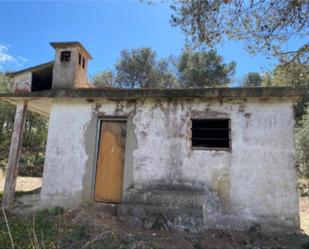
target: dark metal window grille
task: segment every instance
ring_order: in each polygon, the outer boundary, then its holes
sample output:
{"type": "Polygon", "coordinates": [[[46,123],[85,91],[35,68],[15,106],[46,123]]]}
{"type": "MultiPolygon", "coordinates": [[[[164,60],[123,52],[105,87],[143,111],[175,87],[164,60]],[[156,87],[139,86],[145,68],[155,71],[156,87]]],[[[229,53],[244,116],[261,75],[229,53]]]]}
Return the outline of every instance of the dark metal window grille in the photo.
{"type": "Polygon", "coordinates": [[[192,144],[192,148],[203,148],[208,149],[206,148],[221,149],[226,149],[230,148],[230,119],[192,119],[192,126],[191,130],[192,134],[191,139],[192,144]]]}
{"type": "Polygon", "coordinates": [[[61,62],[69,62],[71,57],[71,51],[62,51],[61,54],[61,62]]]}

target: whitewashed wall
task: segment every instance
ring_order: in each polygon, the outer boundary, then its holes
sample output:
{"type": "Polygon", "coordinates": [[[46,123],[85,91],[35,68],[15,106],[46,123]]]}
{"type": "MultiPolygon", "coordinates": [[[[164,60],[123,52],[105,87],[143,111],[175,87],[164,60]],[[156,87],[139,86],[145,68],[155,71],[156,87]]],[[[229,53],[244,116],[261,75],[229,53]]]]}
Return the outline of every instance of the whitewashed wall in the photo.
{"type": "Polygon", "coordinates": [[[86,146],[95,146],[95,136],[89,136],[89,132],[95,134],[97,130],[89,131],[90,124],[100,116],[124,116],[131,117],[136,144],[132,145],[133,165],[126,162],[125,168],[133,168],[134,187],[138,188],[171,185],[203,190],[205,194],[205,221],[209,228],[231,228],[238,224],[244,224],[248,221],[265,222],[276,225],[299,226],[297,189],[294,150],[294,137],[293,132],[294,124],[292,104],[290,100],[274,99],[266,100],[249,99],[224,101],[180,100],[176,101],[152,100],[133,102],[122,102],[102,101],[98,103],[88,103],[82,100],[72,102],[63,100],[54,103],[51,112],[41,197],[44,203],[50,205],[76,205],[82,202],[83,189],[92,187],[91,179],[84,176],[93,174],[95,167],[94,153],[90,153],[86,146]],[[190,141],[190,118],[231,118],[232,151],[192,151],[190,141]]]}

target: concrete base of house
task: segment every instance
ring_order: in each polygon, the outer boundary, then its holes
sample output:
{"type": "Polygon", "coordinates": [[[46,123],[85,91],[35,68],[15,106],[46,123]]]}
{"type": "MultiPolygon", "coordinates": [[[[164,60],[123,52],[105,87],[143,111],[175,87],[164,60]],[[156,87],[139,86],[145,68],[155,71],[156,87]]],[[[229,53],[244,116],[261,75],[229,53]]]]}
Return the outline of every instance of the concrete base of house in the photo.
{"type": "Polygon", "coordinates": [[[137,189],[133,189],[126,192],[122,203],[118,205],[117,214],[122,221],[130,225],[147,229],[172,230],[174,229],[192,232],[200,232],[209,229],[216,229],[261,232],[296,232],[299,230],[294,220],[281,219],[280,217],[246,217],[245,215],[228,212],[223,212],[214,202],[210,195],[198,190],[186,190],[152,189],[141,190],[137,189]]]}
{"type": "Polygon", "coordinates": [[[184,230],[192,232],[198,232],[204,229],[203,211],[204,207],[204,198],[202,193],[197,191],[169,190],[130,190],[125,195],[123,203],[118,206],[118,217],[123,221],[131,225],[148,229],[170,230],[171,229],[184,230]]]}

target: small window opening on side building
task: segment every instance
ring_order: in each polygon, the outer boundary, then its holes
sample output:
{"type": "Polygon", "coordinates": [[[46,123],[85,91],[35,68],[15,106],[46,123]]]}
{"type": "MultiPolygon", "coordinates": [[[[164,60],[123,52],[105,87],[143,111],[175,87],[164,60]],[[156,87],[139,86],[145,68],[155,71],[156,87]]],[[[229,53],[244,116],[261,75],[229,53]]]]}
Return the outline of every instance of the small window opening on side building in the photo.
{"type": "Polygon", "coordinates": [[[83,56],[82,61],[82,68],[85,69],[85,58],[83,56]]]}
{"type": "Polygon", "coordinates": [[[210,149],[225,150],[230,148],[230,119],[192,119],[192,126],[191,130],[192,134],[191,139],[193,149],[210,149]]]}
{"type": "Polygon", "coordinates": [[[80,66],[82,63],[82,56],[80,52],[79,54],[79,58],[78,56],[79,60],[78,58],[79,64],[80,66]]]}
{"type": "Polygon", "coordinates": [[[61,54],[61,62],[69,62],[71,57],[71,51],[62,51],[61,54]]]}

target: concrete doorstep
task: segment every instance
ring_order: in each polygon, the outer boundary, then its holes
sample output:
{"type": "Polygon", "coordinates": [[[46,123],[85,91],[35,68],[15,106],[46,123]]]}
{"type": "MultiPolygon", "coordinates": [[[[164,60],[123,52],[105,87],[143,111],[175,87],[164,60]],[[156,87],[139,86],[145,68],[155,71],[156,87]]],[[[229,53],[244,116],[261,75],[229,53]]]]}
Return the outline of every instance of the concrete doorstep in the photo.
{"type": "Polygon", "coordinates": [[[202,231],[204,226],[203,213],[203,197],[202,193],[189,191],[161,190],[160,191],[154,190],[134,190],[127,192],[123,202],[118,207],[118,216],[122,221],[131,225],[147,229],[170,230],[174,229],[195,232],[202,231]]]}

